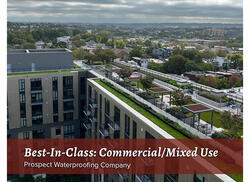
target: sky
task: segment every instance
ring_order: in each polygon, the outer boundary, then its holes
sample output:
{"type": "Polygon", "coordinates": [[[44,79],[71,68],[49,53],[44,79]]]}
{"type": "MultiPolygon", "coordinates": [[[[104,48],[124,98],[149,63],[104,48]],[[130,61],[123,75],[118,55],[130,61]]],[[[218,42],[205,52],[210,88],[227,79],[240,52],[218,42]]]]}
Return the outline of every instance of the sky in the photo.
{"type": "Polygon", "coordinates": [[[243,24],[243,0],[7,0],[7,10],[8,8],[7,17],[8,21],[29,22],[46,22],[69,23],[218,23],[243,24]]]}

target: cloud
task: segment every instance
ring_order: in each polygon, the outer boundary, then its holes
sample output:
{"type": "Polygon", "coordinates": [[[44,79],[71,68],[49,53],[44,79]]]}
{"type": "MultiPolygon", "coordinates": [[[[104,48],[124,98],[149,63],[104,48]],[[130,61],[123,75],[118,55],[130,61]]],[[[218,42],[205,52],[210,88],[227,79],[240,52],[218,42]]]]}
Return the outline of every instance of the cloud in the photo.
{"type": "Polygon", "coordinates": [[[175,22],[188,23],[192,22],[197,23],[242,23],[243,15],[243,4],[242,0],[165,0],[73,0],[71,1],[65,0],[8,0],[8,21],[31,21],[54,22],[67,22],[98,23],[169,23],[175,22]]]}

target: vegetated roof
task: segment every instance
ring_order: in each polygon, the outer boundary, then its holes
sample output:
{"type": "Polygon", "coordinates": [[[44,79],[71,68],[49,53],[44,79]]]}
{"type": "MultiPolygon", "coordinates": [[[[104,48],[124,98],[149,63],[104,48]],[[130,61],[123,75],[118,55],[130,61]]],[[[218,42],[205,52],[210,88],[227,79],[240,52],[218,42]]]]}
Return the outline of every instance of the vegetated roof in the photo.
{"type": "Polygon", "coordinates": [[[152,88],[148,89],[148,91],[154,94],[165,93],[166,93],[170,92],[170,90],[163,88],[158,87],[156,88],[152,88]]]}
{"type": "Polygon", "coordinates": [[[206,106],[202,104],[193,104],[189,105],[186,105],[181,107],[193,113],[200,113],[204,112],[213,111],[213,109],[206,106]]]}

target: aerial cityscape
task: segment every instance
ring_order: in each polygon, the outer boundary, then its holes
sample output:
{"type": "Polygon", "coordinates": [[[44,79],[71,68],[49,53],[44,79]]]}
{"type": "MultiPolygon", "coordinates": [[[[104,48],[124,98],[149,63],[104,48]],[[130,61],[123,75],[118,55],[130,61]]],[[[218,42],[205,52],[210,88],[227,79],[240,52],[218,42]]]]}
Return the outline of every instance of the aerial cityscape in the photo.
{"type": "MultiPolygon", "coordinates": [[[[75,11],[63,21],[63,10],[68,13],[66,8],[59,9],[60,2],[56,1],[50,6],[49,1],[34,1],[26,0],[23,5],[16,5],[16,0],[9,0],[8,8],[7,37],[7,74],[7,138],[28,139],[43,139],[47,138],[66,139],[80,138],[85,139],[158,139],[162,138],[171,139],[243,139],[243,42],[242,3],[218,5],[211,0],[202,5],[198,3],[193,4],[193,11],[197,10],[197,15],[191,15],[187,10],[183,10],[182,15],[176,16],[170,7],[176,7],[177,13],[181,13],[180,4],[169,1],[169,18],[164,21],[164,7],[160,8],[157,21],[157,11],[149,11],[147,15],[142,16],[151,5],[156,8],[164,2],[154,3],[150,1],[145,1],[145,12],[140,12],[140,16],[128,19],[129,15],[124,15],[125,11],[134,15],[140,11],[139,2],[121,1],[110,1],[103,4],[98,1],[63,2],[75,11]],[[91,14],[91,7],[109,8],[116,7],[117,16],[105,14],[98,19],[95,15],[102,10],[93,10],[93,15],[88,22],[87,16],[80,20],[80,6],[86,6],[86,13],[91,14]],[[214,14],[209,17],[210,21],[206,20],[207,12],[202,13],[198,8],[203,6],[213,10],[214,14]],[[50,7],[55,7],[55,16],[45,19],[51,13],[50,7]],[[226,10],[222,14],[223,8],[232,10],[231,16],[226,10]],[[28,3],[32,4],[28,8],[29,14],[24,7],[28,3]],[[199,21],[190,21],[203,15],[199,21]],[[133,12],[131,7],[138,7],[137,11],[133,12]]],[[[125,174],[53,175],[18,175],[8,175],[8,181],[12,182],[23,181],[78,181],[109,182],[114,181],[149,182],[206,182],[243,181],[243,175],[233,174],[125,174]]],[[[184,6],[192,9],[188,3],[184,6]]]]}

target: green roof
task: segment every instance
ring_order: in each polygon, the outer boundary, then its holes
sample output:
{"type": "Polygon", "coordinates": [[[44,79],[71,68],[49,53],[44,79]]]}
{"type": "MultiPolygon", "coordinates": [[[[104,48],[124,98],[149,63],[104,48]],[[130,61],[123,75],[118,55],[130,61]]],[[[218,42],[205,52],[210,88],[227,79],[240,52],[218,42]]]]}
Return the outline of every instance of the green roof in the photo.
{"type": "Polygon", "coordinates": [[[131,100],[120,93],[118,92],[114,89],[110,87],[106,84],[100,80],[98,79],[97,79],[94,81],[110,92],[116,96],[124,102],[150,120],[165,131],[169,134],[173,136],[175,138],[179,139],[183,139],[188,138],[181,133],[167,124],[163,121],[161,120],[157,117],[149,112],[139,105],[132,101],[131,100]]]}
{"type": "Polygon", "coordinates": [[[72,69],[68,70],[54,70],[48,71],[34,72],[22,72],[18,73],[20,72],[16,73],[8,73],[7,76],[16,76],[25,75],[40,74],[56,73],[68,72],[77,71],[86,71],[83,69],[72,69]]]}

